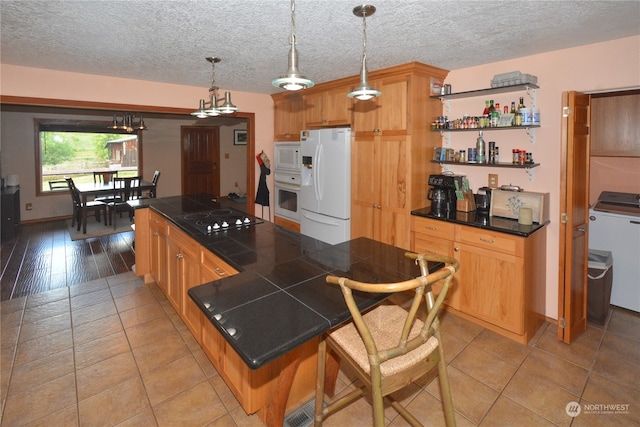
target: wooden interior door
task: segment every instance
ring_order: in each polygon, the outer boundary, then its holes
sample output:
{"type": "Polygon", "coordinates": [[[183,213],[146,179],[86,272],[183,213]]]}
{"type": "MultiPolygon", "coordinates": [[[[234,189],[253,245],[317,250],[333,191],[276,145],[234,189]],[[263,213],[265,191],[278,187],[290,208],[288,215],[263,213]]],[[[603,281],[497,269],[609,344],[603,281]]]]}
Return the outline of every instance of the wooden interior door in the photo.
{"type": "Polygon", "coordinates": [[[561,214],[560,229],[560,240],[558,320],[558,339],[566,343],[570,343],[586,330],[587,314],[588,219],[589,211],[589,160],[590,154],[589,117],[590,95],[574,92],[564,92],[562,96],[563,105],[560,210],[561,214]]]}
{"type": "Polygon", "coordinates": [[[219,127],[181,126],[181,163],[182,167],[181,176],[182,182],[181,189],[182,195],[206,194],[215,195],[220,195],[220,148],[219,127]]]}

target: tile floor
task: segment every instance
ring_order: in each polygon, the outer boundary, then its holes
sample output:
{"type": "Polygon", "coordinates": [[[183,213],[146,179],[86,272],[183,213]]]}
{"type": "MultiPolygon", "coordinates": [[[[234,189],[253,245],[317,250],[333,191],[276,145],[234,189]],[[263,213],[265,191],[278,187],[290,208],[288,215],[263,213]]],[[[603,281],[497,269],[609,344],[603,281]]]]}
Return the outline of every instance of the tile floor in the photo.
{"type": "MultiPolygon", "coordinates": [[[[169,303],[155,285],[145,285],[130,272],[82,284],[1,302],[1,380],[2,426],[259,426],[263,425],[258,417],[246,415],[169,303]]],[[[546,323],[530,345],[521,345],[447,313],[442,316],[444,342],[458,426],[640,426],[640,315],[614,307],[605,326],[589,325],[588,331],[570,346],[557,342],[555,325],[546,323]],[[582,413],[573,418],[567,415],[565,408],[569,402],[578,402],[582,413]],[[606,413],[617,408],[618,414],[606,413]],[[604,407],[615,403],[618,408],[604,407]]],[[[426,425],[443,425],[437,381],[416,382],[401,398],[426,425]]],[[[326,426],[371,425],[370,405],[361,400],[327,419],[326,426]]],[[[392,409],[387,409],[388,424],[394,426],[407,425],[392,409]]],[[[339,387],[349,387],[348,372],[340,372],[339,387]]]]}

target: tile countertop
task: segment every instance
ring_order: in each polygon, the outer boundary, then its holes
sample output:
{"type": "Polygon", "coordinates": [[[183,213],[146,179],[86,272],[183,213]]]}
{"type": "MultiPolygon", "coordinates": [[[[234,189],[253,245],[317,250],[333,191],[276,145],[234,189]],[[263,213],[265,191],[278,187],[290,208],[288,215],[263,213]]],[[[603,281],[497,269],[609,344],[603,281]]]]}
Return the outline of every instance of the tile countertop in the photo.
{"type": "MultiPolygon", "coordinates": [[[[190,296],[251,369],[256,369],[300,345],[347,320],[350,316],[339,287],[327,284],[324,278],[329,274],[349,277],[356,280],[373,283],[383,283],[407,280],[420,275],[418,266],[404,256],[405,250],[364,238],[356,239],[336,245],[330,245],[267,222],[209,235],[196,231],[175,218],[185,214],[231,206],[243,210],[243,205],[227,201],[213,202],[209,196],[176,196],[167,198],[147,199],[133,207],[148,207],[161,214],[203,246],[238,270],[239,274],[189,289],[190,296]],[[236,332],[232,337],[229,332],[232,327],[236,332]]],[[[365,310],[385,299],[386,295],[354,292],[359,308],[365,310]]],[[[430,271],[440,268],[443,264],[430,264],[430,271]]]]}
{"type": "Polygon", "coordinates": [[[444,216],[438,216],[431,213],[430,206],[410,212],[412,215],[470,226],[519,236],[526,237],[548,225],[551,221],[546,221],[542,223],[534,223],[531,225],[520,225],[516,219],[511,219],[481,214],[477,211],[467,212],[456,211],[444,216]]]}

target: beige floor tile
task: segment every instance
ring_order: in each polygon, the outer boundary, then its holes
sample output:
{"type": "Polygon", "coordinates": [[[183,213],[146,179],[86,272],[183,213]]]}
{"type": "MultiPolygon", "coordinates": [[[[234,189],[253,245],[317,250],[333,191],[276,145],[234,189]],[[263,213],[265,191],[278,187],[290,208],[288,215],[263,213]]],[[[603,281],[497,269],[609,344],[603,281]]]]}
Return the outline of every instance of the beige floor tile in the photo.
{"type": "Polygon", "coordinates": [[[71,329],[71,317],[69,312],[42,319],[32,323],[23,323],[20,332],[19,343],[31,340],[58,332],[71,329]]]}
{"type": "Polygon", "coordinates": [[[117,314],[114,314],[109,316],[79,325],[73,325],[73,329],[74,345],[80,345],[99,338],[108,335],[121,331],[124,331],[120,318],[117,314]]]}
{"type": "Polygon", "coordinates": [[[30,295],[27,298],[26,304],[26,308],[36,307],[45,304],[56,301],[61,300],[67,301],[68,306],[69,291],[69,287],[63,287],[56,289],[50,291],[38,294],[30,295]]]}
{"type": "MultiPolygon", "coordinates": [[[[448,371],[454,406],[455,410],[459,412],[473,423],[477,424],[480,423],[499,395],[496,391],[483,384],[471,377],[463,373],[454,367],[449,366],[448,371]]],[[[440,392],[439,381],[435,380],[430,383],[426,389],[430,394],[440,399],[440,392]]]]}
{"type": "MultiPolygon", "coordinates": [[[[232,415],[228,413],[221,417],[215,420],[210,423],[206,424],[206,427],[240,427],[238,426],[246,427],[249,425],[243,422],[250,419],[248,415],[243,413],[246,418],[242,418],[242,415],[240,415],[241,419],[237,424],[232,415]]],[[[264,423],[260,422],[256,427],[262,427],[264,423]]]]}
{"type": "Polygon", "coordinates": [[[162,317],[125,329],[132,348],[134,348],[145,345],[162,338],[172,335],[179,336],[172,322],[167,317],[162,317]]]}
{"type": "Polygon", "coordinates": [[[203,371],[206,378],[211,378],[215,376],[219,375],[217,371],[207,356],[202,349],[198,349],[192,352],[194,357],[203,371]]]}
{"type": "Polygon", "coordinates": [[[150,408],[149,402],[142,382],[139,375],[112,388],[106,390],[87,399],[79,401],[79,417],[81,426],[113,426],[130,419],[137,415],[142,413],[150,408]]]}
{"type": "Polygon", "coordinates": [[[70,297],[74,297],[80,295],[97,291],[108,287],[107,279],[101,278],[103,279],[97,279],[93,281],[83,283],[71,286],[69,288],[70,297]]]}
{"type": "Polygon", "coordinates": [[[603,331],[595,328],[589,329],[569,345],[562,342],[557,339],[555,328],[548,328],[535,346],[559,357],[570,361],[586,369],[590,369],[594,361],[603,331]]]}
{"type": "Polygon", "coordinates": [[[155,427],[158,425],[153,411],[150,408],[140,413],[118,424],[116,427],[155,427]]]}
{"type": "Polygon", "coordinates": [[[322,426],[329,427],[362,426],[368,426],[373,425],[373,418],[372,407],[365,399],[361,398],[344,408],[326,418],[322,426]]]}
{"type": "MultiPolygon", "coordinates": [[[[444,427],[445,423],[444,412],[441,401],[426,391],[421,391],[406,407],[408,411],[420,421],[423,425],[433,427],[444,427]]],[[[460,427],[473,426],[477,425],[467,419],[457,411],[455,415],[456,421],[456,425],[460,427]]],[[[410,425],[399,415],[395,415],[390,425],[394,427],[404,427],[410,425]]],[[[388,414],[386,418],[390,418],[388,414]]],[[[392,408],[391,411],[395,412],[392,408]]],[[[454,407],[455,410],[455,402],[454,407]]]]}
{"type": "Polygon", "coordinates": [[[448,364],[457,357],[469,344],[465,341],[451,334],[442,333],[441,336],[443,343],[443,347],[445,355],[445,359],[448,364]]]}
{"type": "Polygon", "coordinates": [[[20,297],[22,298],[17,298],[6,301],[2,301],[0,304],[0,320],[4,321],[4,316],[12,313],[24,311],[27,300],[27,297],[20,297]]]}
{"type": "MultiPolygon", "coordinates": [[[[8,323],[0,325],[0,346],[2,349],[7,348],[15,348],[18,342],[21,327],[20,324],[11,326],[8,321],[8,323]]],[[[16,313],[17,316],[19,313],[16,313]]]]}
{"type": "Polygon", "coordinates": [[[60,300],[52,301],[38,306],[34,306],[25,310],[24,314],[23,323],[30,323],[40,321],[57,315],[70,313],[70,307],[68,299],[62,299],[60,300]]]}
{"type": "Polygon", "coordinates": [[[609,333],[605,333],[601,349],[611,350],[617,357],[621,357],[635,363],[640,364],[640,344],[631,340],[626,337],[609,333]]]}
{"type": "Polygon", "coordinates": [[[78,413],[77,404],[72,405],[27,424],[26,427],[49,427],[60,426],[69,427],[78,426],[78,413]]]}
{"type": "Polygon", "coordinates": [[[527,409],[559,426],[569,426],[571,419],[567,414],[565,408],[569,402],[580,400],[578,396],[556,386],[557,385],[545,379],[532,374],[525,370],[519,370],[505,389],[502,395],[509,398],[527,409]]]}
{"type": "Polygon", "coordinates": [[[474,378],[497,392],[501,392],[517,370],[517,367],[497,358],[493,355],[469,346],[458,355],[449,366],[453,366],[462,372],[474,378]]]}
{"type": "Polygon", "coordinates": [[[640,393],[629,387],[617,384],[609,379],[595,373],[592,373],[588,381],[582,396],[586,402],[594,404],[620,404],[629,405],[629,409],[627,414],[620,414],[619,416],[640,425],[640,393]]]}
{"type": "Polygon", "coordinates": [[[145,285],[142,280],[137,279],[123,283],[110,284],[110,287],[113,298],[115,299],[142,291],[147,290],[153,293],[152,288],[156,285],[145,285]]]}
{"type": "Polygon", "coordinates": [[[146,373],[142,374],[142,376],[152,407],[168,399],[197,384],[206,380],[204,374],[195,360],[190,354],[146,373]]]}
{"type": "Polygon", "coordinates": [[[43,357],[30,362],[19,365],[14,368],[12,372],[9,388],[9,395],[24,392],[53,380],[75,372],[73,352],[71,348],[66,350],[43,357]]]}
{"type": "Polygon", "coordinates": [[[240,406],[240,404],[234,395],[221,377],[219,375],[213,377],[209,379],[209,383],[211,384],[223,403],[226,409],[230,412],[236,408],[240,406]]]}
{"type": "Polygon", "coordinates": [[[131,353],[126,352],[102,361],[82,369],[77,370],[76,377],[77,377],[78,399],[81,401],[114,387],[131,379],[139,377],[139,373],[133,357],[131,353]]]}
{"type": "Polygon", "coordinates": [[[627,310],[616,307],[607,326],[607,331],[623,338],[631,340],[637,343],[640,343],[640,313],[627,310]]]}
{"type": "Polygon", "coordinates": [[[586,383],[589,371],[566,360],[540,349],[534,348],[522,365],[522,369],[526,370],[532,374],[548,380],[554,383],[572,393],[577,395],[581,394],[586,383]]]}
{"type": "Polygon", "coordinates": [[[125,295],[114,300],[116,304],[118,311],[121,313],[130,309],[144,306],[148,304],[158,304],[156,299],[149,289],[143,289],[137,292],[125,295]]]}
{"type": "Polygon", "coordinates": [[[9,385],[9,381],[12,374],[13,366],[13,362],[15,355],[15,347],[7,347],[1,349],[0,354],[0,401],[4,402],[6,398],[7,393],[9,385]]]}
{"type": "Polygon", "coordinates": [[[551,422],[507,398],[501,395],[496,402],[480,425],[483,427],[502,427],[507,426],[530,427],[554,427],[555,425],[551,422]]]}
{"type": "Polygon", "coordinates": [[[482,327],[445,311],[439,315],[441,323],[441,333],[443,336],[448,335],[452,335],[467,343],[471,342],[475,338],[485,329],[482,327]]]}
{"type": "Polygon", "coordinates": [[[529,346],[519,343],[489,330],[484,330],[470,343],[468,348],[472,351],[480,350],[492,355],[514,366],[519,366],[531,350],[529,346]]]}
{"type": "Polygon", "coordinates": [[[130,271],[130,272],[123,273],[116,275],[107,277],[106,279],[110,287],[115,287],[131,283],[135,285],[140,284],[138,283],[143,283],[142,278],[136,276],[134,272],[130,271]]]}
{"type": "Polygon", "coordinates": [[[145,373],[175,360],[191,354],[184,342],[173,333],[164,338],[152,342],[143,346],[136,347],[133,351],[136,362],[141,373],[145,373]]]}
{"type": "Polygon", "coordinates": [[[153,407],[154,412],[159,426],[173,427],[179,425],[186,425],[199,426],[204,425],[226,414],[226,410],[220,399],[212,387],[208,382],[204,381],[153,407]]]}
{"type": "Polygon", "coordinates": [[[113,300],[109,300],[93,305],[80,308],[76,310],[72,310],[72,320],[74,327],[90,322],[110,316],[117,313],[117,311],[113,300]]]}
{"type": "Polygon", "coordinates": [[[166,317],[166,315],[160,304],[155,299],[152,295],[153,300],[151,303],[139,307],[135,307],[123,312],[120,312],[120,316],[122,323],[125,328],[129,328],[159,318],[166,317]]]}
{"type": "Polygon", "coordinates": [[[593,372],[605,377],[619,384],[636,390],[640,394],[640,358],[635,362],[628,358],[624,353],[620,353],[617,349],[602,347],[596,357],[596,361],[593,367],[593,372]]]}
{"type": "Polygon", "coordinates": [[[3,425],[9,426],[26,424],[44,417],[65,408],[76,404],[75,374],[69,374],[65,376],[48,382],[40,386],[28,390],[28,391],[8,396],[5,405],[2,421],[3,425]]]}
{"type": "Polygon", "coordinates": [[[18,344],[16,355],[13,367],[50,355],[73,347],[72,333],[70,329],[69,329],[34,339],[29,341],[25,341],[18,344]]]}
{"type": "Polygon", "coordinates": [[[112,334],[100,337],[94,340],[74,346],[75,352],[75,357],[76,369],[82,369],[123,353],[130,352],[130,347],[125,332],[121,330],[112,334]]]}
{"type": "MultiPolygon", "coordinates": [[[[239,406],[228,412],[235,423],[231,426],[236,427],[262,427],[265,425],[258,416],[257,414],[247,415],[242,408],[239,406]]],[[[227,420],[225,418],[219,418],[220,424],[213,423],[211,424],[217,427],[222,426],[226,426],[227,420]]]]}
{"type": "Polygon", "coordinates": [[[70,300],[71,310],[77,310],[81,308],[86,307],[92,306],[106,301],[111,301],[112,299],[111,293],[109,288],[105,286],[105,288],[94,291],[93,292],[85,293],[72,297],[70,300]]]}

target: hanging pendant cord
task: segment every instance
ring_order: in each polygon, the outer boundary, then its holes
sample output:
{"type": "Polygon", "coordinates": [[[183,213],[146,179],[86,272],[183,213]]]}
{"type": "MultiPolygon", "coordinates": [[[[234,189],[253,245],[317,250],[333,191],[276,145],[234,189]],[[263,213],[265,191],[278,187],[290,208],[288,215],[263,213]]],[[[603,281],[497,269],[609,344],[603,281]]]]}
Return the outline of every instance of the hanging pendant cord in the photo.
{"type": "Polygon", "coordinates": [[[295,0],[291,0],[291,29],[290,44],[295,46],[296,42],[295,20],[295,0]]]}

